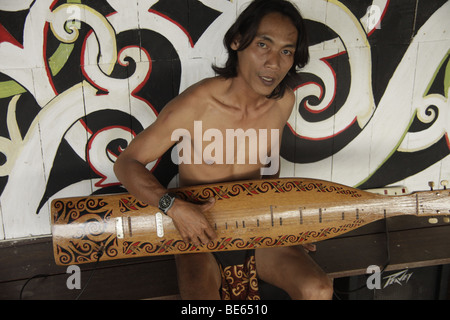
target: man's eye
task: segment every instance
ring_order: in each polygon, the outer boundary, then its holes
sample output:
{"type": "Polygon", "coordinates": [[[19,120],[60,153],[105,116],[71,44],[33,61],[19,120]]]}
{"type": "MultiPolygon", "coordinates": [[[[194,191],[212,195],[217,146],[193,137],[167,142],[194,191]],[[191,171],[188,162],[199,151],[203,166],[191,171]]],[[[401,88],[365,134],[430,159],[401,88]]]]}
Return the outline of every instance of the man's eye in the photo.
{"type": "Polygon", "coordinates": [[[282,53],[287,56],[289,56],[293,54],[290,50],[283,50],[282,53]]]}
{"type": "Polygon", "coordinates": [[[267,47],[265,43],[261,42],[258,42],[257,45],[262,48],[266,48],[267,47]]]}

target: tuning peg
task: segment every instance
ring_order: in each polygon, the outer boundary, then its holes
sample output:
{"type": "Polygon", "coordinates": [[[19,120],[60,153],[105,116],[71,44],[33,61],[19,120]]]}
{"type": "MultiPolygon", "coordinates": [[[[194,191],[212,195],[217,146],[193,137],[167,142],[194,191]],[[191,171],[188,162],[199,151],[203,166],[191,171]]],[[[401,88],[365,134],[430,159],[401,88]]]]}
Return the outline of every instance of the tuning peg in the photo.
{"type": "Polygon", "coordinates": [[[428,185],[430,188],[432,192],[434,187],[434,182],[433,181],[429,181],[428,184],[428,185]]]}
{"type": "Polygon", "coordinates": [[[447,189],[448,181],[448,180],[443,180],[442,179],[441,184],[443,187],[445,191],[447,189]]]}

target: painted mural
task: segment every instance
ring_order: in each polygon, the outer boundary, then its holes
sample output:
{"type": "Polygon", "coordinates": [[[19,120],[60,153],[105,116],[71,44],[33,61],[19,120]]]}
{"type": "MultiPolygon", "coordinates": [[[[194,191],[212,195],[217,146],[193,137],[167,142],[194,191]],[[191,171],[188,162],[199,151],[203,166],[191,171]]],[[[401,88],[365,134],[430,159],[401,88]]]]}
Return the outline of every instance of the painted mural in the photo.
{"type": "MultiPolygon", "coordinates": [[[[224,63],[226,57],[222,42],[223,35],[248,1],[205,0],[1,0],[0,5],[0,240],[50,234],[49,207],[53,198],[124,191],[113,172],[114,161],[135,135],[151,124],[167,102],[191,84],[214,75],[211,65],[224,63]]],[[[428,181],[439,182],[450,177],[450,143],[448,133],[450,126],[450,2],[442,0],[423,1],[415,0],[294,0],[307,22],[311,58],[308,65],[299,71],[302,76],[296,87],[296,105],[283,134],[281,175],[324,179],[365,189],[393,185],[404,185],[411,191],[426,189],[428,181]]],[[[176,186],[177,169],[169,153],[148,166],[164,185],[176,186]]]]}

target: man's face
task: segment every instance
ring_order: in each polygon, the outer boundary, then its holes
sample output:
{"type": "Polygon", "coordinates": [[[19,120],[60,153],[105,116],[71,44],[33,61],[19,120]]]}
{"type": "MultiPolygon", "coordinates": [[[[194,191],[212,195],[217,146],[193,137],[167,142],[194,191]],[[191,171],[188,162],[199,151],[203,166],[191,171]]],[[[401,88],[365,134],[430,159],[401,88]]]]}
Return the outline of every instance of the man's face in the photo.
{"type": "MultiPolygon", "coordinates": [[[[258,94],[266,96],[270,95],[284,78],[293,64],[297,38],[297,30],[288,17],[282,15],[278,13],[270,13],[263,17],[260,23],[256,36],[248,47],[242,51],[238,51],[238,77],[241,77],[250,88],[258,94]]],[[[237,50],[239,46],[238,40],[232,44],[232,49],[237,50]]]]}

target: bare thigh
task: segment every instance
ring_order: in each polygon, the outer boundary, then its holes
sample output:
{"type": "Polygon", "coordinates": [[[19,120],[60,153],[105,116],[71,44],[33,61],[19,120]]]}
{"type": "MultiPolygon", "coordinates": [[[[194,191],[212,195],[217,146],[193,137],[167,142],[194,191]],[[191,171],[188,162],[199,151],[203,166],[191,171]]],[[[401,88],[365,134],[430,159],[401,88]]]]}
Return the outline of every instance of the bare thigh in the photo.
{"type": "Polygon", "coordinates": [[[194,254],[186,254],[176,255],[175,259],[177,267],[178,282],[180,294],[182,299],[200,299],[205,300],[220,299],[219,291],[221,284],[221,280],[220,269],[214,256],[210,253],[196,253],[194,254]]]}
{"type": "Polygon", "coordinates": [[[301,246],[295,246],[291,247],[283,247],[265,248],[257,249],[255,253],[256,267],[259,278],[286,291],[292,299],[330,299],[332,296],[332,282],[324,272],[301,246]]]}

